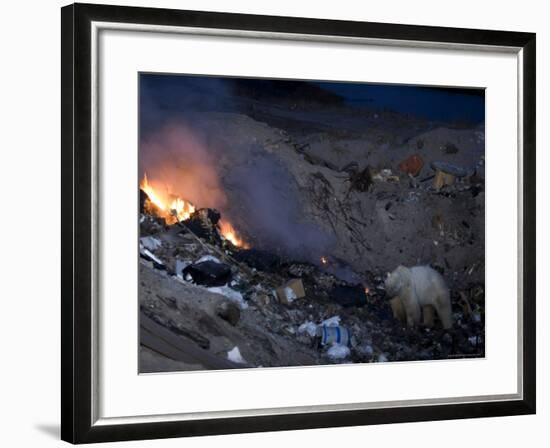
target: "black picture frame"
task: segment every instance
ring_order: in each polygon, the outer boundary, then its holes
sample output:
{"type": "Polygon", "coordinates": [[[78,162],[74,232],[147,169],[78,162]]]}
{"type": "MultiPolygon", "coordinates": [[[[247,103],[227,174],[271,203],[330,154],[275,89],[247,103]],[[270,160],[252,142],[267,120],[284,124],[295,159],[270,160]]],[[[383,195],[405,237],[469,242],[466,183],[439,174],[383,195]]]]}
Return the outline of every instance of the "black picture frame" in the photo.
{"type": "Polygon", "coordinates": [[[536,328],[535,324],[536,222],[535,120],[536,108],[535,70],[536,36],[532,33],[481,30],[296,18],[82,4],[74,4],[62,8],[61,62],[62,112],[62,277],[61,337],[62,341],[61,387],[61,438],[68,442],[79,443],[285,430],[513,415],[536,413],[536,328]],[[91,275],[92,259],[92,179],[91,140],[92,131],[91,82],[91,25],[92,21],[100,21],[212,28],[385,39],[408,41],[514,47],[522,51],[523,106],[522,110],[523,178],[523,248],[522,284],[523,290],[523,398],[518,400],[400,407],[231,418],[211,418],[203,420],[103,425],[94,425],[92,413],[92,279],[91,275]]]}

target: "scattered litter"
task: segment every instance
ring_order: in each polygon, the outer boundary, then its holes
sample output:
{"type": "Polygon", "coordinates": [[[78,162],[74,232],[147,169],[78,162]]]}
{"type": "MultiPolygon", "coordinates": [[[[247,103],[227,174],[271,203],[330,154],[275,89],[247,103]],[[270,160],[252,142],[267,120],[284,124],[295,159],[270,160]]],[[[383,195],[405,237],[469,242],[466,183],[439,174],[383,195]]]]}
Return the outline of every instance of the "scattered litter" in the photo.
{"type": "Polygon", "coordinates": [[[208,291],[222,295],[239,305],[242,310],[248,308],[248,303],[244,299],[241,293],[232,289],[225,285],[226,286],[208,287],[208,291]]]}
{"type": "Polygon", "coordinates": [[[198,264],[203,262],[210,261],[220,264],[221,264],[221,261],[217,258],[215,256],[211,255],[208,254],[201,257],[196,261],[195,260],[195,264],[198,264]]]}
{"type": "Polygon", "coordinates": [[[190,275],[194,283],[207,286],[221,286],[225,285],[231,281],[231,270],[228,265],[210,260],[188,265],[181,273],[185,276],[190,275]]]}
{"type": "Polygon", "coordinates": [[[240,364],[246,364],[247,362],[242,356],[238,347],[236,346],[226,354],[229,361],[240,364]]]}
{"type": "Polygon", "coordinates": [[[413,154],[401,162],[400,162],[398,166],[399,170],[405,173],[405,174],[409,174],[415,177],[419,175],[424,165],[424,162],[421,156],[417,154],[413,154]]]}
{"type": "Polygon", "coordinates": [[[432,170],[433,169],[436,171],[440,171],[460,178],[468,175],[468,171],[463,168],[453,164],[445,162],[439,161],[435,161],[431,163],[432,170]]]}
{"type": "Polygon", "coordinates": [[[140,243],[140,256],[145,259],[152,262],[154,267],[161,270],[165,270],[166,268],[165,264],[151,252],[147,249],[140,243]]]}
{"type": "Polygon", "coordinates": [[[299,298],[305,297],[305,290],[301,279],[291,279],[286,283],[282,286],[274,290],[275,297],[282,303],[289,305],[295,300],[299,298]]]}
{"type": "Polygon", "coordinates": [[[324,345],[336,344],[345,345],[345,346],[349,345],[350,339],[350,332],[347,328],[340,326],[329,326],[323,325],[321,328],[321,345],[326,346],[324,345]]]}
{"type": "Polygon", "coordinates": [[[175,268],[175,272],[177,277],[183,280],[183,276],[182,272],[185,268],[191,264],[191,262],[183,260],[177,259],[176,258],[175,268]]]}
{"type": "Polygon", "coordinates": [[[328,327],[333,326],[338,326],[340,323],[340,316],[336,315],[323,321],[323,322],[320,324],[328,327]]]}
{"type": "Polygon", "coordinates": [[[237,252],[233,257],[238,261],[243,262],[252,268],[266,272],[275,272],[280,267],[281,261],[280,257],[277,255],[268,251],[256,249],[252,248],[253,249],[244,249],[237,252]]]}
{"type": "Polygon", "coordinates": [[[411,191],[409,192],[408,192],[405,202],[419,202],[420,194],[419,192],[415,191],[411,191]]]}
{"type": "Polygon", "coordinates": [[[373,175],[372,179],[376,181],[389,182],[398,182],[399,180],[399,176],[393,174],[392,170],[387,168],[381,170],[373,175]]]}
{"type": "Polygon", "coordinates": [[[431,168],[435,171],[435,175],[434,179],[433,186],[435,190],[440,190],[444,186],[453,185],[456,177],[460,178],[464,177],[468,174],[466,170],[460,167],[444,162],[436,162],[431,162],[431,168]]]}
{"type": "Polygon", "coordinates": [[[317,335],[317,331],[318,327],[316,324],[311,321],[306,321],[308,322],[305,322],[299,326],[298,331],[300,333],[307,333],[310,337],[314,337],[317,335]]]}
{"type": "Polygon", "coordinates": [[[337,344],[333,344],[327,351],[327,356],[332,359],[343,359],[347,358],[350,354],[351,352],[349,348],[345,345],[337,344]]]}
{"type": "Polygon", "coordinates": [[[147,249],[151,251],[154,251],[161,247],[162,245],[161,241],[151,236],[141,237],[140,240],[141,244],[147,249]]]}
{"type": "MultiPolygon", "coordinates": [[[[340,146],[329,134],[304,138],[309,153],[325,157],[344,168],[325,169],[327,161],[306,159],[308,166],[293,158],[292,176],[299,176],[297,211],[298,224],[310,224],[332,238],[325,243],[322,238],[302,242],[300,227],[271,241],[271,222],[255,219],[256,210],[245,203],[231,202],[231,220],[254,247],[230,243],[222,230],[221,214],[213,209],[200,209],[175,224],[150,207],[140,217],[140,270],[146,273],[140,290],[144,300],[143,308],[174,333],[191,330],[212,338],[216,355],[224,342],[221,357],[253,366],[311,365],[326,362],[383,362],[484,355],[484,324],[485,300],[483,250],[484,170],[473,171],[476,160],[483,166],[483,147],[475,144],[475,137],[458,139],[446,149],[441,146],[460,131],[419,127],[406,135],[381,135],[378,142],[376,134],[358,159],[353,135],[340,146]],[[430,264],[449,281],[455,325],[446,333],[436,329],[425,329],[433,319],[432,310],[422,308],[422,324],[408,330],[402,300],[385,291],[383,273],[401,263],[409,264],[414,262],[430,264]],[[177,307],[171,306],[155,290],[159,281],[169,297],[177,297],[177,307]],[[238,346],[246,347],[247,361],[243,359],[238,346]],[[434,213],[445,217],[433,224],[434,213]],[[170,277],[174,288],[163,282],[170,277]],[[277,339],[274,351],[271,336],[277,339]],[[153,267],[167,271],[151,272],[153,267]]],[[[244,157],[227,166],[228,185],[239,177],[244,157]]],[[[295,204],[282,183],[283,203],[293,209],[295,204]]],[[[282,134],[281,149],[295,145],[293,139],[282,134]]],[[[269,208],[287,210],[276,203],[269,208]]],[[[258,154],[263,157],[259,141],[258,154]]]]}

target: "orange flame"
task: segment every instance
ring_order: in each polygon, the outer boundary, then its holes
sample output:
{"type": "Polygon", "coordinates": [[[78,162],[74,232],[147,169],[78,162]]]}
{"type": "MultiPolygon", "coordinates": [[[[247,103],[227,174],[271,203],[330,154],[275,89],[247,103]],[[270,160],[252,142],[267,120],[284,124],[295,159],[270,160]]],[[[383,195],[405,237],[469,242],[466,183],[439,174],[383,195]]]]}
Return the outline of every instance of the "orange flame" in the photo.
{"type": "Polygon", "coordinates": [[[246,249],[250,248],[249,244],[247,243],[238,235],[236,231],[230,223],[220,218],[219,225],[221,234],[225,239],[230,241],[234,246],[246,249]]]}
{"type": "Polygon", "coordinates": [[[153,187],[148,182],[147,174],[145,174],[140,184],[140,188],[147,194],[151,202],[155,205],[160,209],[164,211],[166,210],[164,203],[157,194],[153,187]]]}
{"type": "MultiPolygon", "coordinates": [[[[145,173],[139,187],[147,194],[150,202],[154,207],[149,207],[146,202],[146,211],[151,214],[164,218],[168,224],[174,224],[177,222],[186,220],[190,218],[191,214],[195,212],[196,207],[188,201],[183,200],[179,197],[169,193],[167,187],[161,188],[158,184],[154,186],[149,181],[145,173]]],[[[225,239],[231,242],[234,246],[247,249],[251,246],[242,238],[228,221],[221,219],[219,222],[220,233],[225,239]]]]}
{"type": "Polygon", "coordinates": [[[155,205],[160,211],[159,215],[164,218],[168,224],[173,224],[180,221],[188,219],[195,210],[195,206],[188,201],[182,199],[167,192],[165,193],[159,188],[153,187],[149,181],[145,173],[139,187],[147,194],[151,203],[155,205]]]}

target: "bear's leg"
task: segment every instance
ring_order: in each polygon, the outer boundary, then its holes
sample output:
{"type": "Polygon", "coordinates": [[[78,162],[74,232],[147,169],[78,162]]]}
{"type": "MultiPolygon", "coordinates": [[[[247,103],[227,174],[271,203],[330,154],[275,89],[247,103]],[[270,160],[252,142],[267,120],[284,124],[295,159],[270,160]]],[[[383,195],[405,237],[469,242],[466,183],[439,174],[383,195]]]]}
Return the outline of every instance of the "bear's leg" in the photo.
{"type": "Polygon", "coordinates": [[[432,328],[434,323],[434,314],[435,310],[433,306],[431,305],[426,305],[422,307],[423,319],[423,325],[428,328],[432,328]]]}
{"type": "Polygon", "coordinates": [[[406,316],[404,307],[402,301],[400,297],[397,296],[390,300],[390,304],[392,309],[394,319],[398,320],[400,323],[404,324],[406,320],[406,316]]]}
{"type": "Polygon", "coordinates": [[[450,329],[452,326],[452,312],[450,300],[448,292],[439,297],[437,303],[436,310],[440,320],[444,329],[450,329]]]}
{"type": "Polygon", "coordinates": [[[417,326],[420,322],[421,314],[421,309],[419,304],[415,296],[411,292],[407,292],[401,296],[405,310],[407,319],[407,327],[413,327],[417,326]]]}

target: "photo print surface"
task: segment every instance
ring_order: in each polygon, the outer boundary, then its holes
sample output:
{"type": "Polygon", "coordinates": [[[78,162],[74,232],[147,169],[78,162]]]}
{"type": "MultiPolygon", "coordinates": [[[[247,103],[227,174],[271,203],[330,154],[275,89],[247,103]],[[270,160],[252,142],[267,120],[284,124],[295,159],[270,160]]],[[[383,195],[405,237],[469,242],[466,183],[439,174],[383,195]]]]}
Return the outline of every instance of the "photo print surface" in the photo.
{"type": "Polygon", "coordinates": [[[242,368],[258,368],[472,358],[485,357],[485,168],[485,90],[418,86],[238,78],[142,73],[139,79],[139,295],[140,325],[139,369],[141,373],[242,368]]]}

